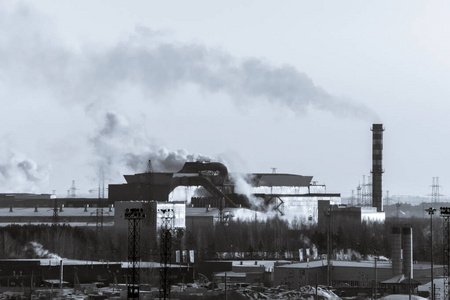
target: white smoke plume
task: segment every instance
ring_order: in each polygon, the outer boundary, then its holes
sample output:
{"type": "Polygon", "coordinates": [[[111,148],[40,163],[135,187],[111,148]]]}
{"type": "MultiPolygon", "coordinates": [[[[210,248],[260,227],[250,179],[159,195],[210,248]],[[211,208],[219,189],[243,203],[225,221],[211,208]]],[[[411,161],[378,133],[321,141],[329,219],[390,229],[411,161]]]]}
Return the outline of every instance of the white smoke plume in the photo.
{"type": "Polygon", "coordinates": [[[46,165],[38,165],[36,162],[22,154],[9,152],[0,159],[0,187],[2,192],[38,192],[41,188],[46,186],[49,182],[50,166],[46,165]]]}
{"type": "Polygon", "coordinates": [[[253,194],[253,188],[251,184],[250,184],[252,177],[251,179],[251,174],[233,173],[229,174],[233,181],[235,185],[235,191],[237,194],[241,194],[246,196],[248,198],[250,205],[252,209],[263,210],[264,208],[264,200],[260,198],[255,197],[253,194]]]}
{"type": "Polygon", "coordinates": [[[28,257],[33,258],[47,258],[51,259],[60,260],[62,259],[59,255],[52,253],[48,250],[44,249],[43,245],[34,241],[32,241],[27,243],[24,247],[24,251],[27,255],[28,257]]]}
{"type": "Polygon", "coordinates": [[[148,162],[150,160],[155,171],[170,172],[175,172],[181,169],[185,162],[204,161],[210,161],[211,159],[206,156],[198,154],[190,154],[187,150],[181,149],[171,151],[165,148],[157,148],[154,146],[149,146],[149,149],[143,153],[136,154],[134,153],[126,153],[125,156],[126,165],[135,170],[139,170],[143,171],[148,162]]]}
{"type": "Polygon", "coordinates": [[[20,6],[11,13],[0,12],[0,77],[4,83],[21,83],[37,88],[48,90],[69,103],[82,102],[87,104],[102,102],[110,104],[114,94],[124,87],[132,87],[140,91],[150,99],[155,95],[168,92],[183,86],[193,85],[208,93],[223,93],[230,96],[238,104],[246,103],[252,105],[260,101],[268,101],[276,105],[287,107],[300,116],[311,108],[329,112],[337,116],[365,117],[374,118],[374,112],[364,106],[334,97],[318,86],[306,75],[292,66],[275,66],[261,59],[255,58],[240,59],[216,49],[211,49],[201,45],[165,41],[151,31],[140,27],[128,39],[108,48],[92,50],[91,47],[77,51],[72,50],[61,43],[56,33],[51,33],[51,23],[30,8],[20,6]]]}

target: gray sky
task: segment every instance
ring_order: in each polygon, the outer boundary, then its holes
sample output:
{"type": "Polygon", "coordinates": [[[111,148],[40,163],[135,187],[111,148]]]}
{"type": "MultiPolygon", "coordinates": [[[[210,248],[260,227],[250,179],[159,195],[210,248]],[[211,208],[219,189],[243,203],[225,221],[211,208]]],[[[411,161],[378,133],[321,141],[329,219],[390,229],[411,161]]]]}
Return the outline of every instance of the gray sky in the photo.
{"type": "Polygon", "coordinates": [[[389,190],[391,195],[430,194],[432,177],[439,176],[444,195],[450,179],[450,164],[448,157],[450,74],[450,25],[448,19],[450,4],[442,1],[282,1],[164,1],[6,1],[0,3],[0,98],[3,108],[0,112],[2,144],[0,148],[0,192],[30,191],[44,193],[54,191],[64,197],[74,179],[81,194],[97,187],[98,166],[104,167],[108,183],[122,183],[122,174],[143,171],[146,159],[152,158],[156,169],[173,167],[184,158],[208,157],[226,162],[232,172],[270,172],[272,167],[278,167],[278,172],[311,175],[320,183],[325,183],[330,191],[349,195],[371,168],[371,123],[383,123],[385,127],[384,168],[384,190],[389,190]]]}

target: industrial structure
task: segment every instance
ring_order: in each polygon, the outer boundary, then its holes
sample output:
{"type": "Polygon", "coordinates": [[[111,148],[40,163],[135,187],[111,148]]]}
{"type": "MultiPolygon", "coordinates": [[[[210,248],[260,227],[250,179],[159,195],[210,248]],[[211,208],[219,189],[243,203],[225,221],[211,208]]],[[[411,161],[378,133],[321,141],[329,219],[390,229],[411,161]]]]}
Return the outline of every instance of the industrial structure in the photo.
{"type": "Polygon", "coordinates": [[[372,157],[372,206],[377,208],[377,212],[383,212],[382,189],[382,174],[384,171],[382,167],[382,163],[383,137],[383,133],[384,129],[382,124],[373,124],[372,130],[373,134],[372,157]]]}
{"type": "Polygon", "coordinates": [[[139,265],[141,259],[140,254],[140,224],[141,220],[145,218],[145,215],[142,208],[140,209],[126,208],[124,217],[128,220],[128,261],[131,266],[128,273],[127,280],[127,299],[139,299],[140,283],[140,263],[139,265]]]}
{"type": "Polygon", "coordinates": [[[154,200],[158,202],[184,202],[187,206],[187,212],[191,208],[216,208],[219,220],[227,220],[226,210],[243,207],[261,211],[276,211],[280,217],[290,221],[296,218],[301,222],[317,223],[318,219],[318,203],[323,200],[338,204],[340,204],[340,193],[327,193],[325,185],[318,184],[312,180],[312,176],[305,176],[293,174],[264,173],[244,174],[229,174],[225,165],[221,163],[207,162],[187,162],[179,172],[173,173],[163,172],[143,173],[132,175],[124,175],[127,184],[109,184],[109,201],[154,200]],[[246,194],[239,193],[245,185],[246,194]]]}
{"type": "Polygon", "coordinates": [[[413,250],[412,245],[413,237],[412,228],[409,226],[394,226],[392,229],[392,253],[391,257],[392,265],[392,276],[403,275],[414,278],[413,259],[413,250]]]}
{"type": "Polygon", "coordinates": [[[385,172],[382,166],[383,156],[383,133],[384,129],[383,124],[373,124],[371,131],[373,132],[372,137],[372,176],[369,176],[367,183],[365,175],[363,178],[363,183],[358,185],[357,190],[357,203],[355,203],[354,194],[353,192],[350,205],[338,205],[341,203],[336,203],[324,201],[320,202],[318,208],[319,213],[318,218],[319,227],[323,230],[327,228],[329,221],[323,216],[327,215],[333,220],[333,224],[337,226],[342,222],[344,222],[356,225],[362,222],[384,222],[386,217],[383,206],[382,189],[382,174],[385,172]]]}

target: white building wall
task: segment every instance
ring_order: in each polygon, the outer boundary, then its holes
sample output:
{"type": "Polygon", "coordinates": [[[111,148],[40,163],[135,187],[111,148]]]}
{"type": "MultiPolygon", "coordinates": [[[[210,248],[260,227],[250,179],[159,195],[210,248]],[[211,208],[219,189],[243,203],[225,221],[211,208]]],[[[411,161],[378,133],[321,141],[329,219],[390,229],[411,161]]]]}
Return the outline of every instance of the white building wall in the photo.
{"type": "Polygon", "coordinates": [[[326,186],[324,185],[311,185],[309,188],[310,193],[320,194],[321,193],[326,193],[326,186]]]}
{"type": "Polygon", "coordinates": [[[377,208],[375,207],[361,207],[361,222],[365,221],[370,222],[385,222],[385,212],[377,212],[377,208]]]}
{"type": "MultiPolygon", "coordinates": [[[[157,202],[157,209],[156,218],[157,228],[160,228],[162,224],[162,215],[161,209],[172,209],[171,215],[173,218],[171,224],[173,228],[186,228],[186,207],[184,203],[162,202],[157,202]]],[[[144,204],[149,202],[147,201],[115,201],[115,214],[114,218],[115,222],[115,227],[119,229],[124,229],[128,228],[128,220],[125,219],[124,214],[126,208],[144,208],[144,204]]],[[[151,217],[150,215],[145,217],[151,217]]]]}
{"type": "Polygon", "coordinates": [[[158,202],[157,205],[157,228],[161,228],[163,220],[163,216],[168,216],[169,214],[172,218],[171,223],[172,228],[186,228],[186,206],[184,203],[180,203],[158,202]],[[162,213],[162,210],[166,210],[165,214],[162,213]],[[167,210],[171,210],[168,214],[167,210]]]}
{"type": "Polygon", "coordinates": [[[280,208],[284,212],[284,216],[281,218],[288,220],[291,224],[295,219],[299,222],[314,224],[318,222],[318,200],[330,200],[334,204],[341,204],[341,197],[311,196],[309,197],[279,197],[284,203],[280,208]]]}
{"type": "Polygon", "coordinates": [[[310,193],[308,187],[300,186],[302,187],[294,186],[260,186],[258,187],[253,187],[252,189],[252,193],[255,194],[299,194],[301,195],[310,193]]]}

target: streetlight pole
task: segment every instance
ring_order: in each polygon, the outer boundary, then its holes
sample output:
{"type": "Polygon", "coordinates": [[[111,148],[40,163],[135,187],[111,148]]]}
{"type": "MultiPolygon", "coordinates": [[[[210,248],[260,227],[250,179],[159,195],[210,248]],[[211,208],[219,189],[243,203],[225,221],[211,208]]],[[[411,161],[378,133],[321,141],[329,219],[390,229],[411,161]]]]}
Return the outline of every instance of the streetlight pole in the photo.
{"type": "Polygon", "coordinates": [[[431,265],[431,300],[435,300],[435,296],[434,279],[434,273],[433,266],[434,262],[433,257],[433,216],[436,210],[436,209],[431,207],[425,210],[426,211],[427,211],[430,216],[430,230],[431,232],[430,237],[430,241],[431,265]]]}
{"type": "Polygon", "coordinates": [[[378,256],[376,256],[375,259],[375,284],[374,288],[375,294],[374,299],[377,299],[377,281],[378,280],[377,276],[378,278],[377,273],[377,264],[378,256]]]}

